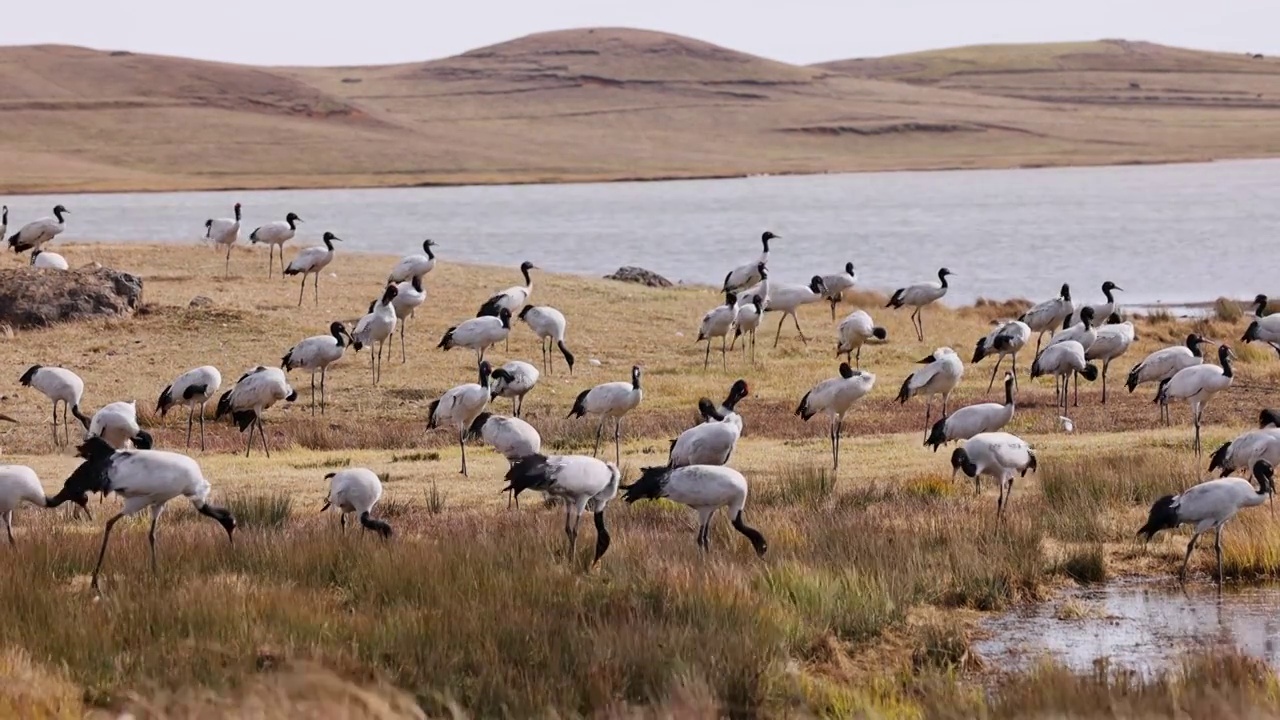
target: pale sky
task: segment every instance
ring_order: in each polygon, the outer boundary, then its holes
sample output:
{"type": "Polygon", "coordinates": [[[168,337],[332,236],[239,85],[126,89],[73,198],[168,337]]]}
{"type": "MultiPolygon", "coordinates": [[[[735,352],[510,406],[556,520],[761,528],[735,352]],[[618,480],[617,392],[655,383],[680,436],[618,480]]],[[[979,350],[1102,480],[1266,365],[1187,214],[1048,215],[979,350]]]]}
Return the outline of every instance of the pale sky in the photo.
{"type": "Polygon", "coordinates": [[[0,22],[0,45],[56,43],[266,65],[348,65],[404,62],[439,58],[538,31],[594,26],[626,26],[677,33],[770,58],[797,63],[872,56],[966,44],[1121,38],[1215,50],[1280,54],[1280,0],[1074,0],[1066,3],[1029,0],[720,0],[507,0],[437,2],[433,0],[323,0],[283,2],[272,0],[37,0],[6,3],[0,22]]]}

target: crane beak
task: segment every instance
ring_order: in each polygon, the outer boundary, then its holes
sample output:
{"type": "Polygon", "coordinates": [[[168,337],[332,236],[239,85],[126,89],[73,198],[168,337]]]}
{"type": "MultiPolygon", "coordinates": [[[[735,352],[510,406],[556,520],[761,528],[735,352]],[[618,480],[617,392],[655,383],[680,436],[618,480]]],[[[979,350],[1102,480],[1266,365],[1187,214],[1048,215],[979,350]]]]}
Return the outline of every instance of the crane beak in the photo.
{"type": "Polygon", "coordinates": [[[931,355],[919,360],[918,360],[916,364],[927,364],[935,362],[936,358],[932,355],[931,355]]]}

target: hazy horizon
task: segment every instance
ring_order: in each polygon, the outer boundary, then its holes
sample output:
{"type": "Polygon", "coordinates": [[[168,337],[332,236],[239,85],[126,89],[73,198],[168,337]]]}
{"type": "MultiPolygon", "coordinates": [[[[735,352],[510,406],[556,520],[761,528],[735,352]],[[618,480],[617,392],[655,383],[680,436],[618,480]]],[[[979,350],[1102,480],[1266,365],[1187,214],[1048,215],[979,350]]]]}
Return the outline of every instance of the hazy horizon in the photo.
{"type": "Polygon", "coordinates": [[[1264,0],[1221,0],[1208,16],[1194,12],[1204,7],[1188,0],[1135,0],[1123,3],[1088,0],[1053,7],[1016,0],[977,0],[961,5],[934,0],[903,0],[891,6],[860,1],[838,6],[816,0],[799,0],[788,5],[739,6],[726,0],[710,0],[697,4],[665,0],[618,5],[579,0],[549,0],[534,7],[517,3],[456,7],[440,15],[387,0],[367,0],[356,15],[348,7],[311,7],[301,14],[279,4],[229,0],[217,6],[180,6],[155,0],[131,0],[110,4],[76,0],[53,0],[7,8],[6,21],[0,28],[0,45],[64,44],[257,65],[361,65],[409,62],[444,57],[538,32],[589,27],[628,27],[684,35],[775,60],[803,64],[976,44],[1058,42],[1121,38],[1210,50],[1274,54],[1280,43],[1272,29],[1280,16],[1280,6],[1264,0]]]}

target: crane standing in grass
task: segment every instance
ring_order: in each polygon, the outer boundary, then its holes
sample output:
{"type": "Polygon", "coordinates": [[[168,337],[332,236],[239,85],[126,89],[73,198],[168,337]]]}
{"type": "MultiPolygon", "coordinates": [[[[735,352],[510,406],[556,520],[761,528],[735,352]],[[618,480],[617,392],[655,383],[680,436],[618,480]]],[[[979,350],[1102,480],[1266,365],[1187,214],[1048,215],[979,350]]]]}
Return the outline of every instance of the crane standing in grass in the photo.
{"type": "Polygon", "coordinates": [[[944,417],[948,414],[948,404],[950,395],[963,377],[964,367],[960,357],[949,347],[938,347],[931,355],[916,362],[924,367],[912,372],[904,381],[897,397],[898,403],[904,403],[912,397],[923,394],[926,398],[926,414],[924,432],[926,440],[931,426],[931,412],[933,396],[942,395],[942,413],[944,417]]]}
{"type": "Polygon", "coordinates": [[[643,391],[641,385],[641,368],[633,365],[630,382],[611,382],[598,385],[582,392],[578,395],[568,416],[581,418],[589,414],[601,416],[598,429],[593,457],[599,454],[601,440],[606,420],[613,417],[615,426],[615,463],[620,464],[620,432],[621,420],[624,415],[639,405],[643,397],[643,391]]]}
{"type": "Polygon", "coordinates": [[[953,274],[950,270],[944,267],[938,271],[939,282],[935,284],[930,282],[922,283],[898,289],[894,292],[886,306],[890,308],[901,308],[907,306],[911,306],[915,308],[911,316],[912,323],[919,341],[924,341],[924,335],[922,315],[923,307],[941,299],[949,289],[947,277],[953,274]]]}
{"type": "Polygon", "coordinates": [[[217,368],[212,366],[201,366],[183,373],[162,391],[158,399],[156,410],[163,418],[171,408],[180,405],[188,406],[189,412],[187,434],[187,448],[191,445],[192,428],[195,409],[199,407],[201,451],[205,450],[204,416],[206,403],[216,396],[222,381],[221,375],[217,368]]]}
{"type": "Polygon", "coordinates": [[[306,279],[309,275],[313,276],[313,288],[316,306],[318,306],[318,281],[319,275],[332,261],[334,257],[334,249],[333,242],[342,240],[331,232],[326,231],[322,238],[324,246],[313,246],[300,251],[284,270],[283,274],[287,276],[302,275],[298,305],[302,305],[306,279]]]}
{"type": "Polygon", "coordinates": [[[207,219],[205,223],[206,231],[205,237],[217,245],[225,245],[226,249],[224,267],[224,277],[229,276],[229,260],[232,249],[238,241],[241,224],[241,204],[237,202],[233,207],[234,218],[215,218],[207,219]]]}
{"type": "Polygon", "coordinates": [[[610,545],[611,540],[605,524],[605,510],[607,505],[617,494],[622,474],[615,465],[584,456],[545,456],[536,454],[521,459],[510,468],[505,477],[508,484],[501,492],[511,492],[514,499],[526,488],[539,491],[551,497],[563,500],[565,507],[565,532],[568,539],[568,555],[571,560],[575,553],[581,517],[588,508],[592,509],[597,535],[597,541],[592,566],[597,564],[610,545]]]}
{"type": "Polygon", "coordinates": [[[280,249],[280,262],[283,271],[283,245],[295,236],[298,223],[303,220],[294,213],[289,211],[284,221],[272,221],[256,228],[250,233],[250,244],[266,243],[269,249],[269,260],[268,277],[271,277],[274,256],[276,247],[280,249]]]}

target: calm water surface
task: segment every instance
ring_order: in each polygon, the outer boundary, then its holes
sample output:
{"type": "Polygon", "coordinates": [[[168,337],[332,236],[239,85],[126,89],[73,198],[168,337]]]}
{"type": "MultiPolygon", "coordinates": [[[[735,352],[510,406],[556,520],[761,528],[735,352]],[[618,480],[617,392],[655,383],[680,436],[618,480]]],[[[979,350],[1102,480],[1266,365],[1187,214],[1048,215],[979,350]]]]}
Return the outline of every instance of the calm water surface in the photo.
{"type": "Polygon", "coordinates": [[[1246,297],[1272,289],[1273,266],[1250,257],[1273,246],[1280,231],[1280,159],[1187,165],[939,172],[905,172],[640,183],[387,189],[108,194],[8,197],[12,228],[44,214],[58,201],[73,211],[65,240],[192,242],[203,235],[205,218],[229,216],[232,203],[243,203],[247,229],[294,211],[306,220],[293,246],[316,244],[326,229],[348,240],[342,251],[417,252],[424,237],[439,241],[438,254],[446,259],[517,266],[524,258],[555,271],[600,275],[627,264],[641,265],[679,281],[719,283],[727,269],[758,256],[760,233],[767,228],[785,237],[774,244],[770,265],[776,279],[796,282],[855,263],[862,284],[879,290],[929,279],[943,264],[956,273],[947,302],[967,304],[979,296],[1049,298],[1063,280],[1074,284],[1078,298],[1101,299],[1098,286],[1108,278],[1127,289],[1121,300],[1132,304],[1196,302],[1221,296],[1246,297]]]}

